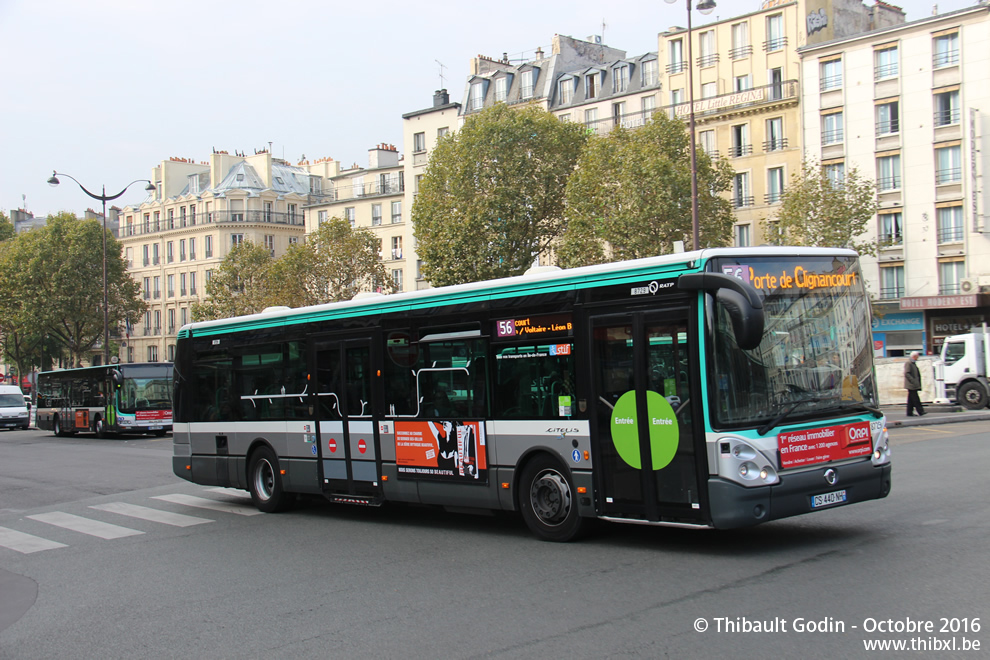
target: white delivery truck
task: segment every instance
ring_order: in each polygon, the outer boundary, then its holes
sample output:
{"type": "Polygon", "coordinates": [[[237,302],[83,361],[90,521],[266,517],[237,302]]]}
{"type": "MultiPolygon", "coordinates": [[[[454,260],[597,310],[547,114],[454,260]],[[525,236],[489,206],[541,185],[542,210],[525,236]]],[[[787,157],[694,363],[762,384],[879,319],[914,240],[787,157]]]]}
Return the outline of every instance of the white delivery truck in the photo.
{"type": "Polygon", "coordinates": [[[26,430],[29,426],[29,414],[23,393],[18,386],[10,385],[0,385],[0,428],[5,429],[20,428],[26,430]]]}
{"type": "Polygon", "coordinates": [[[939,359],[935,363],[936,403],[957,403],[968,409],[979,409],[987,407],[990,397],[990,382],[987,377],[990,372],[990,335],[985,324],[983,328],[969,333],[946,337],[944,341],[939,359]]]}

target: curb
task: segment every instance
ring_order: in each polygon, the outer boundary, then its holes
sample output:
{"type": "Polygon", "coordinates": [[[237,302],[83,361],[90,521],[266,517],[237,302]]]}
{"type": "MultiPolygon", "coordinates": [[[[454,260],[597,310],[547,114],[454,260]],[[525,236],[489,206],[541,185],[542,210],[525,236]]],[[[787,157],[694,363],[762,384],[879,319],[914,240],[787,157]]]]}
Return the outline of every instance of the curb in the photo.
{"type": "Polygon", "coordinates": [[[974,421],[986,421],[990,420],[990,412],[979,412],[940,414],[929,412],[922,417],[896,420],[888,418],[887,423],[887,427],[902,427],[936,425],[974,421]]]}

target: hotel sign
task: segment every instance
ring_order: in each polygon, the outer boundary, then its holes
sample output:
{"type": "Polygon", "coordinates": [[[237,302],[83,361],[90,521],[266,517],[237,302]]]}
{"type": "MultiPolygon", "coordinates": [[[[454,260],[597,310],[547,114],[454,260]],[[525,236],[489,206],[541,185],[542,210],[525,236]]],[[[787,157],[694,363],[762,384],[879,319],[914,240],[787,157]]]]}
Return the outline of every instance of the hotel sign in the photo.
{"type": "Polygon", "coordinates": [[[910,297],[900,299],[900,309],[904,310],[909,309],[932,309],[955,308],[978,307],[978,295],[957,295],[910,297]]]}
{"type": "MultiPolygon", "coordinates": [[[[739,105],[749,104],[764,101],[766,89],[758,88],[725,95],[694,101],[694,112],[697,114],[739,105]]],[[[683,104],[676,107],[676,116],[684,116],[690,114],[690,104],[683,104]]]]}

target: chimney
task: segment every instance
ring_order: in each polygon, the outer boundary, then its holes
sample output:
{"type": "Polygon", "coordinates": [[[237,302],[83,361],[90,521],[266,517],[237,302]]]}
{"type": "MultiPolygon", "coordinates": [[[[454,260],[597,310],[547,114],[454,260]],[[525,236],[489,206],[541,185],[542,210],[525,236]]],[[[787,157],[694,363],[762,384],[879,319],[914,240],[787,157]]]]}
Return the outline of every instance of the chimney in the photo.
{"type": "Polygon", "coordinates": [[[535,59],[539,60],[544,58],[544,52],[542,49],[542,47],[538,47],[536,51],[535,52],[535,59]]]}
{"type": "Polygon", "coordinates": [[[449,104],[449,95],[446,89],[443,89],[435,91],[433,107],[438,107],[449,104]]]}

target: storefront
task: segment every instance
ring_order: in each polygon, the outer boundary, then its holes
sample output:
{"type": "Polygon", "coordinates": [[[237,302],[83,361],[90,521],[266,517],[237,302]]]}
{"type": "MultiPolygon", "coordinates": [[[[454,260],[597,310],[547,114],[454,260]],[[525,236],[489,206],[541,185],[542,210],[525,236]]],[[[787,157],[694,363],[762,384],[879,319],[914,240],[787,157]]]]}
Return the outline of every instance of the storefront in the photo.
{"type": "Polygon", "coordinates": [[[910,354],[914,350],[923,350],[925,345],[925,333],[924,312],[892,312],[884,313],[882,317],[874,317],[872,324],[875,357],[898,357],[910,354]]]}
{"type": "Polygon", "coordinates": [[[925,317],[924,335],[926,352],[930,354],[939,354],[944,337],[969,332],[972,328],[979,327],[984,323],[990,323],[990,294],[973,294],[969,295],[954,295],[901,298],[900,303],[900,310],[923,310],[925,317]]]}

